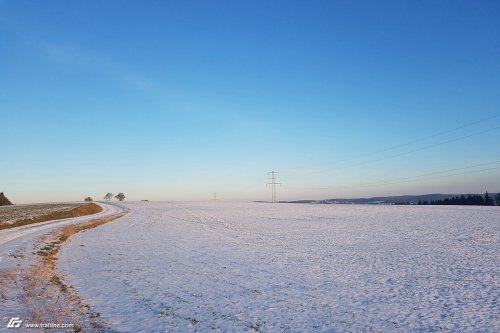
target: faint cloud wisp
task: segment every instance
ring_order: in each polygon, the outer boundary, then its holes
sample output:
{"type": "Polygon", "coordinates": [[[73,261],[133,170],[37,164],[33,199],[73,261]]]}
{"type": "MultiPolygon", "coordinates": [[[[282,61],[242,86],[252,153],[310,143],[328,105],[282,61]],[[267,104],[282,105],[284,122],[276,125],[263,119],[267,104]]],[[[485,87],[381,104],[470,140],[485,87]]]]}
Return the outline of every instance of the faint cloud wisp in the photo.
{"type": "Polygon", "coordinates": [[[95,51],[79,47],[50,43],[44,43],[39,46],[43,57],[56,64],[64,66],[73,66],[84,67],[108,76],[111,79],[136,89],[150,93],[158,93],[164,95],[168,89],[160,83],[140,75],[128,69],[117,61],[105,55],[95,51]]]}

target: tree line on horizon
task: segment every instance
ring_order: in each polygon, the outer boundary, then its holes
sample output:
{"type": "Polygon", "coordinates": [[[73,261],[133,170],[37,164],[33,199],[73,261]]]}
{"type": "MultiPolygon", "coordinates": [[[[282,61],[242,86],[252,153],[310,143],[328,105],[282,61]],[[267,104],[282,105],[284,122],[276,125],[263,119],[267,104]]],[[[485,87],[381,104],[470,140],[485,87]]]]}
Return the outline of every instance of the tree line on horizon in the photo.
{"type": "MultiPolygon", "coordinates": [[[[122,201],[125,199],[125,195],[121,192],[119,193],[118,194],[114,196],[117,200],[122,201]]],[[[112,199],[113,195],[112,193],[107,193],[104,198],[105,198],[106,201],[110,201],[112,199]]]]}
{"type": "Polygon", "coordinates": [[[419,200],[417,205],[464,205],[487,206],[500,206],[500,192],[495,195],[491,195],[486,191],[484,195],[472,194],[457,196],[440,200],[426,201],[428,200],[419,200]]]}
{"type": "MultiPolygon", "coordinates": [[[[125,195],[121,192],[114,196],[117,200],[122,201],[125,199],[125,195]]],[[[106,201],[110,201],[113,197],[113,194],[109,192],[104,196],[104,198],[106,201]]],[[[86,202],[91,202],[94,200],[90,197],[87,197],[83,200],[86,202]]]]}

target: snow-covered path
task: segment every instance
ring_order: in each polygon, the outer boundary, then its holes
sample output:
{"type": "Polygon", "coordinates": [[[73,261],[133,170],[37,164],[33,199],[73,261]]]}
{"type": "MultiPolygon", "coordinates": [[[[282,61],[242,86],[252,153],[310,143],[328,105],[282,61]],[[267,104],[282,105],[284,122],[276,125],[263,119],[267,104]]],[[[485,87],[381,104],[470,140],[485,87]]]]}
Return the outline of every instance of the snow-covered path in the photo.
{"type": "Polygon", "coordinates": [[[496,207],[316,205],[247,203],[144,203],[125,203],[133,212],[116,223],[110,223],[74,236],[62,250],[59,265],[83,298],[118,332],[168,332],[199,331],[232,332],[251,331],[276,332],[498,332],[500,325],[499,297],[500,281],[498,264],[500,257],[500,210],[496,207]]]}
{"type": "Polygon", "coordinates": [[[64,219],[33,224],[10,229],[0,230],[0,269],[15,267],[19,264],[19,260],[14,260],[18,257],[24,257],[30,255],[33,248],[33,244],[43,235],[60,227],[71,224],[75,224],[85,222],[94,219],[114,215],[122,212],[126,209],[121,206],[109,203],[95,202],[103,208],[103,211],[97,214],[68,219],[64,219]]]}

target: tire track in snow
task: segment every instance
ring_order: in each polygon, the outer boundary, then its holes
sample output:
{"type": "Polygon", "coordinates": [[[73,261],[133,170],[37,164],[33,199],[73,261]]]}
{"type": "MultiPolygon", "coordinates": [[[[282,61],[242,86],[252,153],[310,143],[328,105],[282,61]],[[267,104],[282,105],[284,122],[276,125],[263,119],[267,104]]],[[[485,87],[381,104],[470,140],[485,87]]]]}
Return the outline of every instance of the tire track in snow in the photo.
{"type": "Polygon", "coordinates": [[[117,331],[248,331],[258,329],[262,331],[377,331],[392,332],[407,331],[424,332],[433,330],[494,332],[499,323],[495,300],[500,284],[494,263],[499,254],[499,225],[495,209],[423,207],[401,207],[238,204],[204,203],[126,203],[135,211],[119,224],[106,224],[100,232],[93,231],[77,236],[61,261],[82,293],[104,316],[103,320],[114,322],[117,331]],[[92,285],[97,277],[103,285],[92,285]]]}

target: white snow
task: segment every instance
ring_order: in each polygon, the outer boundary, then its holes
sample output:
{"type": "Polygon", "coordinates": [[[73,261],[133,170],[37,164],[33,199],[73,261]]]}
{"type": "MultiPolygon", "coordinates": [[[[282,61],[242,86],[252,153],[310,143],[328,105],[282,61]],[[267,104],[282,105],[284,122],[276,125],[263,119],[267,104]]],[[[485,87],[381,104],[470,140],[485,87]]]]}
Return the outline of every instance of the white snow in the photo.
{"type": "Polygon", "coordinates": [[[74,236],[62,251],[58,265],[86,302],[119,332],[208,332],[234,332],[251,331],[276,332],[498,332],[500,328],[499,303],[500,207],[322,205],[247,203],[165,203],[143,202],[123,204],[132,210],[126,217],[74,236]]]}

